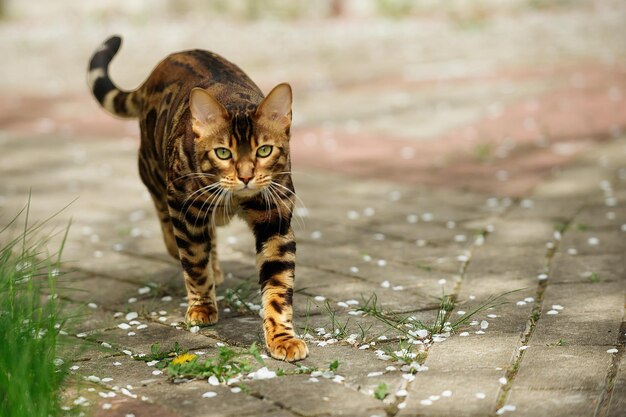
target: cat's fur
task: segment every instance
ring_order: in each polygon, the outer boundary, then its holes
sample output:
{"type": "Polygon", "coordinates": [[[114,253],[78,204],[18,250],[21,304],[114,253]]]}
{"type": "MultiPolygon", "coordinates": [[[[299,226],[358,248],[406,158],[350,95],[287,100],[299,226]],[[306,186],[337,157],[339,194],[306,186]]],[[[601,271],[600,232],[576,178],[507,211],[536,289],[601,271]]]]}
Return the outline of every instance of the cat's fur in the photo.
{"type": "Polygon", "coordinates": [[[189,323],[203,325],[215,323],[219,319],[214,287],[224,279],[217,259],[215,227],[226,223],[232,215],[239,215],[247,222],[255,235],[257,259],[262,292],[263,328],[267,348],[274,358],[292,361],[305,358],[309,352],[306,344],[295,336],[292,318],[292,306],[296,245],[290,224],[295,196],[290,170],[289,148],[292,94],[289,84],[279,84],[265,98],[260,90],[240,68],[214,53],[201,50],[193,50],[172,54],[159,63],[145,82],[136,90],[128,92],[118,89],[108,77],[108,66],[121,44],[120,37],[111,37],[94,53],[89,66],[89,82],[94,95],[103,108],[116,116],[139,119],[141,134],[139,154],[139,172],[154,201],[168,252],[181,262],[189,304],[185,317],[189,323]],[[262,157],[267,151],[270,145],[270,155],[262,157]]]}

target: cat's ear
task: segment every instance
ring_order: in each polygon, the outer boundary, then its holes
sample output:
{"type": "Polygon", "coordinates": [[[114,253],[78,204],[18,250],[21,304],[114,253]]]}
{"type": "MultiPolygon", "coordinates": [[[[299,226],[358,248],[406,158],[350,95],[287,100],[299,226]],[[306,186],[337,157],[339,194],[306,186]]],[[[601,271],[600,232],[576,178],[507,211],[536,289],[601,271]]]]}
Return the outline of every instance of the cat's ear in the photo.
{"type": "Polygon", "coordinates": [[[192,116],[192,124],[194,132],[201,136],[207,136],[224,125],[228,118],[228,111],[204,89],[196,87],[191,90],[189,104],[192,116]]]}
{"type": "Polygon", "coordinates": [[[292,91],[290,85],[286,83],[281,83],[272,89],[270,93],[265,98],[258,107],[255,116],[258,123],[267,127],[282,130],[288,130],[290,126],[292,117],[292,91]]]}

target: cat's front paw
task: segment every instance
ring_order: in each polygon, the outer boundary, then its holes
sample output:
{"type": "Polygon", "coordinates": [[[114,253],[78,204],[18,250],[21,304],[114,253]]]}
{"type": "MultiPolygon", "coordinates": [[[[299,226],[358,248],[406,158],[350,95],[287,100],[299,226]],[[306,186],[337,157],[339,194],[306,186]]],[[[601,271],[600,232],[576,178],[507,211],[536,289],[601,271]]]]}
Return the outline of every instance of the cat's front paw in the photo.
{"type": "Polygon", "coordinates": [[[189,325],[193,326],[198,325],[208,325],[217,323],[218,319],[218,313],[216,308],[212,306],[206,305],[196,305],[188,307],[186,314],[186,321],[189,325]]]}
{"type": "Polygon", "coordinates": [[[309,352],[306,344],[303,340],[294,338],[284,339],[276,341],[268,342],[268,349],[272,357],[276,359],[291,362],[297,361],[306,358],[309,352]]]}

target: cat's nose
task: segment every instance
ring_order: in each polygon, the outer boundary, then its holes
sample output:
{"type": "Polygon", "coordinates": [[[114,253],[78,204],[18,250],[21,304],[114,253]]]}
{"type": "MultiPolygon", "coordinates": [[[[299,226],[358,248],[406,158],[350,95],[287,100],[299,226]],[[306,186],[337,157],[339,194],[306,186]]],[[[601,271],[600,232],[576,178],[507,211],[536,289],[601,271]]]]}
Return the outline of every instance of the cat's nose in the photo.
{"type": "Polygon", "coordinates": [[[246,176],[244,177],[242,176],[237,177],[245,184],[247,185],[248,183],[252,178],[252,176],[246,176]]]}

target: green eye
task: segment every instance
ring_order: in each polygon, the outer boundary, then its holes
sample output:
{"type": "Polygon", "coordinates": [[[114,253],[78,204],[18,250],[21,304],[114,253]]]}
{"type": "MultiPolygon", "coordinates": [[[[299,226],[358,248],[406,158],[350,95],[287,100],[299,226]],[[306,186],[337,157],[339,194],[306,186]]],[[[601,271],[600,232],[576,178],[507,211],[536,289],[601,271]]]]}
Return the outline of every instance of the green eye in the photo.
{"type": "Polygon", "coordinates": [[[218,157],[219,158],[223,160],[230,159],[232,155],[231,152],[231,151],[226,148],[217,148],[216,147],[215,152],[218,157]]]}
{"type": "Polygon", "coordinates": [[[257,156],[263,158],[268,156],[271,154],[273,147],[269,145],[265,145],[260,147],[259,147],[257,151],[257,156]]]}

